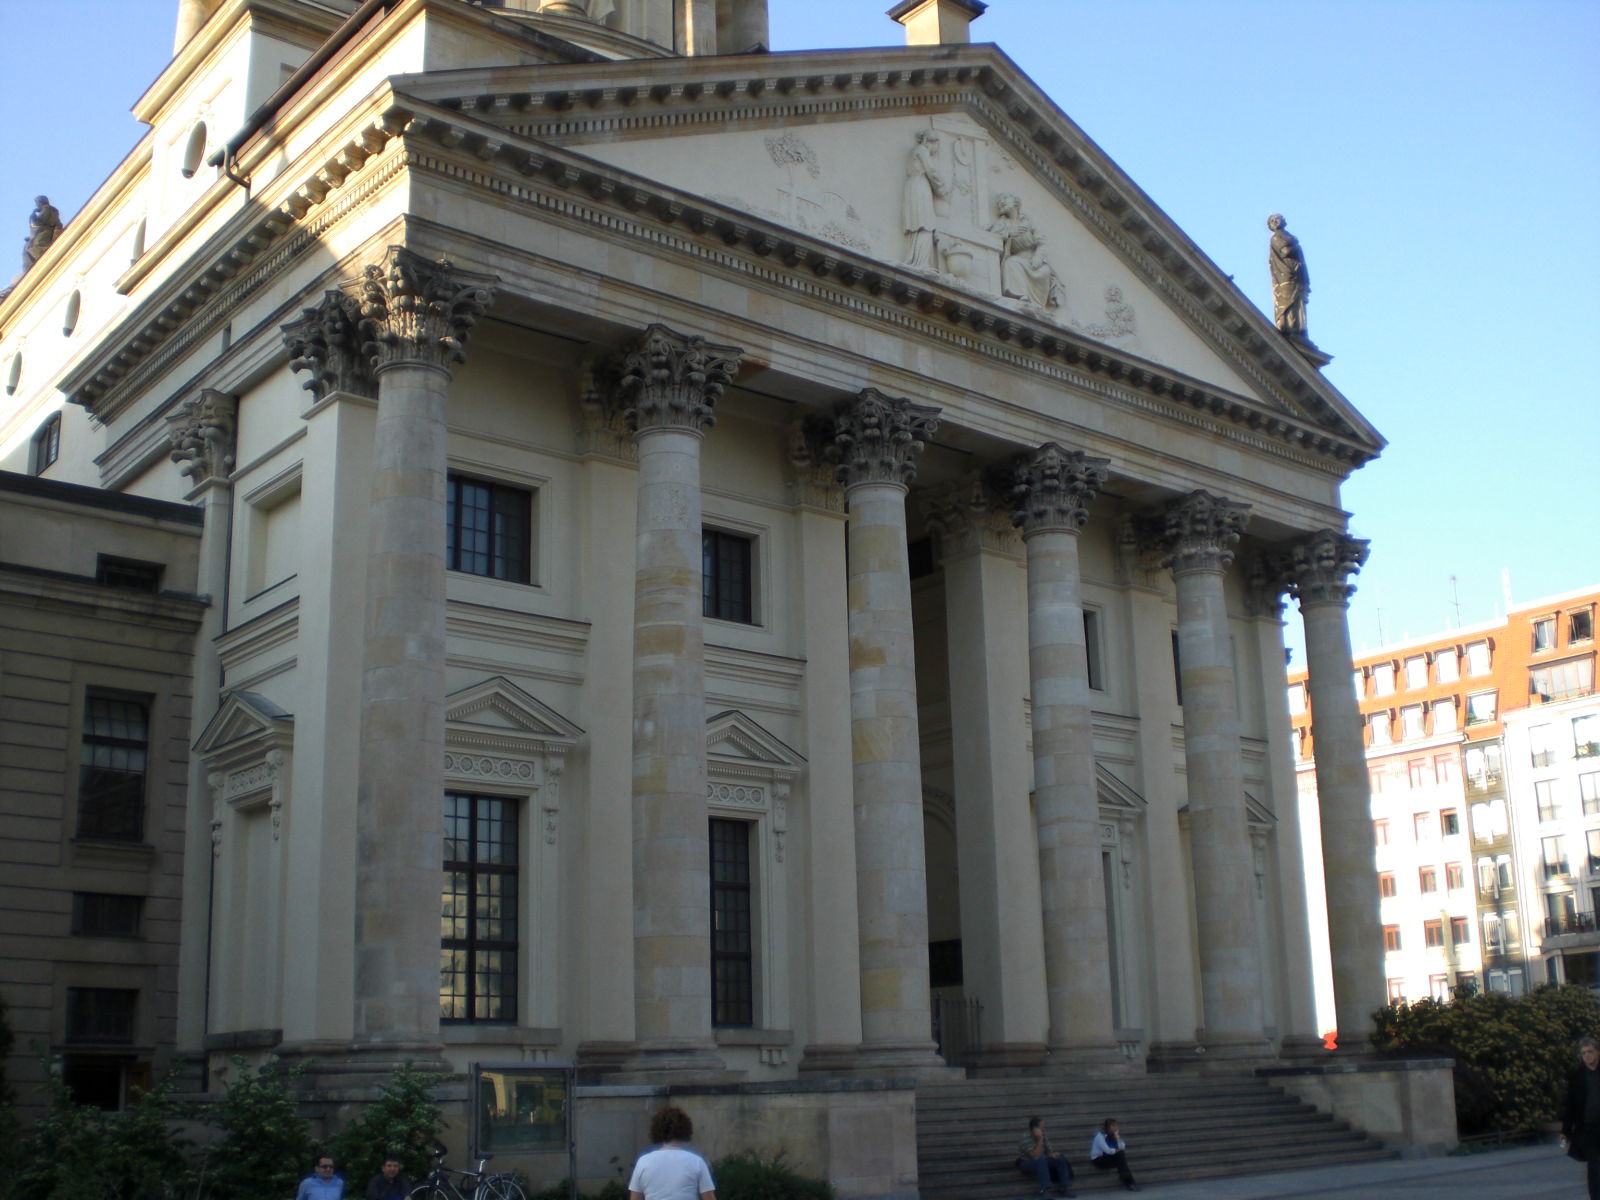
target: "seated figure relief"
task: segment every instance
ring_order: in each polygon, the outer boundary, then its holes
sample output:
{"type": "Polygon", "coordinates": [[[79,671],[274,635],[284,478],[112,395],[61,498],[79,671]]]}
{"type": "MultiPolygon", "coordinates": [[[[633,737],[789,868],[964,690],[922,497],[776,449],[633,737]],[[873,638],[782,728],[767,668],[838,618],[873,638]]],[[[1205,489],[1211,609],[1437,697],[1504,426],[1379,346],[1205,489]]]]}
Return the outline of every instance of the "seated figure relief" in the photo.
{"type": "Polygon", "coordinates": [[[986,228],[1000,237],[1002,294],[1042,308],[1058,308],[1062,301],[1062,287],[1060,277],[1043,255],[1044,239],[1023,212],[1020,198],[1012,193],[1001,193],[996,198],[997,219],[986,228]]]}

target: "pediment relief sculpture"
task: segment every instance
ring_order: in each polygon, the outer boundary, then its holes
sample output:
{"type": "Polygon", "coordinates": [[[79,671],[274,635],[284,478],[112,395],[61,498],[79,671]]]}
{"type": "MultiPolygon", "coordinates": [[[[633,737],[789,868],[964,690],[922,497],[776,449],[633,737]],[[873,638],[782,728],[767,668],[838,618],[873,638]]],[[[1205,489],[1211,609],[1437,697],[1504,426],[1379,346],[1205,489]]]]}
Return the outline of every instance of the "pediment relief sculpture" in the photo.
{"type": "Polygon", "coordinates": [[[1055,269],[1044,256],[1044,238],[1023,212],[1021,199],[1014,193],[1002,192],[995,199],[997,219],[986,227],[1000,239],[1001,283],[1002,294],[1042,309],[1058,308],[1062,300],[1061,280],[1055,269]]]}

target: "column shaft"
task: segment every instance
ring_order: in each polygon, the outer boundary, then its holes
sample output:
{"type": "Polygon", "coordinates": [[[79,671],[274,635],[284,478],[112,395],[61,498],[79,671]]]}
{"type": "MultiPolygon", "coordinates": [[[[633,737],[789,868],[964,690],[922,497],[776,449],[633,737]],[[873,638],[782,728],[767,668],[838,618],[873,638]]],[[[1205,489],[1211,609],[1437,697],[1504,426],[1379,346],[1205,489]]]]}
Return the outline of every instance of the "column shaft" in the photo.
{"type": "Polygon", "coordinates": [[[706,805],[704,672],[701,573],[700,431],[679,426],[640,430],[635,589],[634,650],[633,858],[636,1031],[643,1050],[711,1047],[709,859],[706,805]]]}
{"type": "Polygon", "coordinates": [[[431,363],[398,362],[381,370],[374,447],[357,828],[355,1027],[356,1042],[438,1042],[440,887],[442,836],[445,658],[446,405],[449,373],[431,363]]]}

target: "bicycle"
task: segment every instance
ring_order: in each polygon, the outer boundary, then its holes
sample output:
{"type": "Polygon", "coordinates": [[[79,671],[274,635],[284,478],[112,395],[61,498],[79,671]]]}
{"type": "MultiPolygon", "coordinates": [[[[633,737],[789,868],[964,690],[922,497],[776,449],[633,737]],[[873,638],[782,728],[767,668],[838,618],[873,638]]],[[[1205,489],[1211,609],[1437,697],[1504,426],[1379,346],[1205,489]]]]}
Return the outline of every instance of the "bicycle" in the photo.
{"type": "Polygon", "coordinates": [[[468,1196],[451,1176],[459,1177],[461,1185],[474,1181],[470,1195],[470,1200],[526,1200],[525,1192],[509,1173],[487,1174],[486,1168],[493,1155],[481,1155],[475,1170],[447,1166],[443,1161],[447,1151],[443,1144],[435,1143],[434,1151],[435,1165],[427,1180],[413,1188],[409,1195],[409,1200],[469,1200],[468,1196]]]}

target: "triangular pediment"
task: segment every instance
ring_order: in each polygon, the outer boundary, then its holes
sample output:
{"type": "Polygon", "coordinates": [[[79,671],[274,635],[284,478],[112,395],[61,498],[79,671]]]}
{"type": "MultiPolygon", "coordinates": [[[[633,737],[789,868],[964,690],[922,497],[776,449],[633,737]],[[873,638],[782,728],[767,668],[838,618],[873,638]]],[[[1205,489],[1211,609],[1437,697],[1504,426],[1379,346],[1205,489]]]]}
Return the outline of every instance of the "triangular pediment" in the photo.
{"type": "Polygon", "coordinates": [[[716,714],[707,720],[706,742],[708,762],[720,767],[763,771],[779,777],[792,777],[804,766],[805,760],[801,755],[746,714],[737,710],[728,710],[716,714]]]}
{"type": "Polygon", "coordinates": [[[1149,804],[1139,793],[1102,765],[1096,764],[1096,788],[1098,805],[1103,810],[1119,811],[1131,814],[1141,814],[1149,804]]]}
{"type": "MultiPolygon", "coordinates": [[[[1102,348],[1114,377],[1138,379],[1152,367],[1171,374],[1152,390],[1306,445],[1327,433],[1343,444],[1336,456],[1358,463],[1381,449],[1384,440],[1296,348],[1108,157],[996,48],[975,45],[816,52],[444,72],[395,80],[398,90],[555,151],[554,158],[467,133],[467,143],[512,158],[525,173],[541,172],[696,228],[714,229],[725,241],[794,260],[759,229],[741,229],[739,215],[816,243],[801,260],[821,273],[832,253],[881,263],[892,275],[870,282],[899,294],[954,290],[999,313],[969,315],[984,328],[1025,322],[1024,346],[1059,333],[1067,344],[1102,348]],[[627,182],[630,176],[705,201],[704,211],[679,214],[680,201],[656,199],[627,182]],[[622,174],[616,182],[589,181],[563,157],[575,153],[622,174]],[[1318,430],[1316,439],[1275,425],[1280,418],[1318,430]]],[[[952,321],[970,316],[940,299],[952,321]]]]}
{"type": "Polygon", "coordinates": [[[583,730],[554,709],[503,677],[496,676],[450,694],[445,700],[447,739],[453,745],[524,743],[531,748],[570,747],[582,734],[583,730]]]}
{"type": "Polygon", "coordinates": [[[1273,812],[1269,809],[1258,799],[1247,791],[1245,797],[1247,817],[1247,823],[1253,827],[1272,827],[1278,823],[1278,819],[1273,812]]]}
{"type": "Polygon", "coordinates": [[[283,748],[293,744],[294,717],[260,694],[246,691],[234,691],[225,694],[218,709],[194,744],[194,752],[202,758],[211,759],[223,753],[243,747],[259,748],[283,748]]]}

